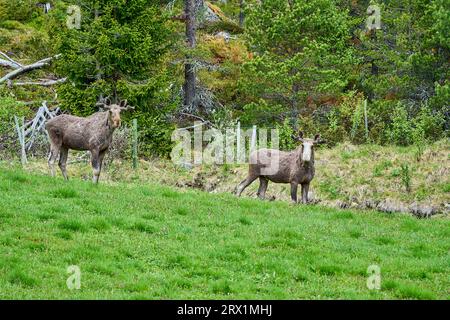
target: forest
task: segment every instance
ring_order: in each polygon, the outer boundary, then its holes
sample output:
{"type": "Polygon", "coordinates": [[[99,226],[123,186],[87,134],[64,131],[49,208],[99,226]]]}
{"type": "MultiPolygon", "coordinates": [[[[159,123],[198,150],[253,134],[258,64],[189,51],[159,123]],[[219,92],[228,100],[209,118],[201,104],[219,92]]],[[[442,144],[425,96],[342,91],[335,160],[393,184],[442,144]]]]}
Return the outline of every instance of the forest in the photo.
{"type": "Polygon", "coordinates": [[[450,55],[450,0],[0,0],[0,299],[224,299],[320,299],[449,299],[450,195],[450,55]],[[264,173],[264,162],[277,164],[271,173],[264,173]],[[178,160],[176,150],[187,156],[178,160]]]}
{"type": "Polygon", "coordinates": [[[282,133],[280,144],[282,149],[291,149],[295,146],[289,136],[300,129],[311,135],[320,132],[329,147],[346,140],[354,144],[371,143],[382,145],[421,145],[448,137],[450,92],[449,85],[449,56],[450,4],[444,0],[403,0],[381,1],[331,0],[292,1],[288,0],[254,1],[233,0],[207,1],[94,0],[64,1],[0,0],[0,64],[3,76],[15,71],[14,64],[30,65],[43,59],[55,57],[41,67],[0,79],[0,151],[5,152],[14,140],[10,135],[13,126],[12,115],[31,117],[42,101],[75,115],[85,116],[97,111],[94,103],[104,96],[126,100],[137,109],[124,117],[126,122],[138,118],[141,143],[139,150],[141,156],[168,156],[172,147],[170,136],[173,129],[200,119],[218,128],[230,127],[240,120],[242,126],[277,127],[282,133]]]}

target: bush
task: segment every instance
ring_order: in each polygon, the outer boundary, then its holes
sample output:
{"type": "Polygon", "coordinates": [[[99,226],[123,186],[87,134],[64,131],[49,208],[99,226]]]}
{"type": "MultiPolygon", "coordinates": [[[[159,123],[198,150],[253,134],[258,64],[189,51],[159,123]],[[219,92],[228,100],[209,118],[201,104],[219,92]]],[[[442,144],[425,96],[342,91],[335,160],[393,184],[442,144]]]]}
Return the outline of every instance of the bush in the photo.
{"type": "Polygon", "coordinates": [[[29,114],[29,110],[23,106],[23,104],[15,100],[14,98],[7,96],[4,97],[0,96],[0,135],[12,129],[12,127],[14,124],[14,115],[19,116],[17,117],[25,116],[29,114]]]}
{"type": "Polygon", "coordinates": [[[138,121],[139,143],[139,153],[146,157],[160,156],[163,157],[169,157],[171,151],[173,146],[171,139],[172,132],[175,128],[175,126],[169,123],[160,115],[154,115],[152,116],[143,114],[143,115],[137,117],[138,121]]]}
{"type": "Polygon", "coordinates": [[[421,138],[424,140],[437,140],[442,137],[443,133],[444,126],[444,116],[441,112],[437,111],[433,112],[428,105],[425,104],[421,106],[420,110],[416,116],[413,121],[414,125],[413,134],[414,138],[421,138]]]}
{"type": "Polygon", "coordinates": [[[10,156],[15,153],[19,150],[19,145],[16,131],[14,123],[14,115],[20,117],[29,115],[30,111],[28,108],[24,107],[22,103],[9,96],[0,96],[0,158],[5,158],[10,156]]]}
{"type": "Polygon", "coordinates": [[[36,5],[36,1],[32,0],[0,0],[0,21],[13,20],[24,22],[30,20],[36,14],[39,9],[36,5]]]}
{"type": "Polygon", "coordinates": [[[399,102],[393,112],[392,121],[391,126],[389,130],[389,134],[390,142],[399,145],[407,146],[413,142],[413,128],[410,119],[408,118],[408,114],[406,108],[399,102]]]}
{"type": "Polygon", "coordinates": [[[296,148],[298,144],[298,143],[293,137],[293,136],[297,137],[298,133],[294,131],[293,127],[288,118],[286,118],[284,122],[280,125],[276,125],[279,133],[279,149],[282,150],[292,150],[296,148]]]}
{"type": "MultiPolygon", "coordinates": [[[[406,146],[412,144],[416,145],[424,144],[428,141],[437,140],[442,137],[443,133],[444,116],[439,112],[434,112],[425,104],[421,106],[419,111],[415,117],[409,116],[405,107],[400,103],[398,103],[393,113],[389,130],[388,131],[388,137],[391,143],[406,146]]],[[[420,157],[422,151],[418,150],[418,160],[420,157]]]]}

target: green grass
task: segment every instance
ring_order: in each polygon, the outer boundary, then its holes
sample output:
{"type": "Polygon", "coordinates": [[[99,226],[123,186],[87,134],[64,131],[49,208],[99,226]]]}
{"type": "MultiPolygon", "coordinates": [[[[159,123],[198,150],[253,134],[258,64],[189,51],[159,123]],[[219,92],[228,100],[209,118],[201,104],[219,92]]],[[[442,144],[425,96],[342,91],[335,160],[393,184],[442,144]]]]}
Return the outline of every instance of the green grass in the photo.
{"type": "Polygon", "coordinates": [[[319,299],[338,298],[361,299],[450,299],[450,222],[447,218],[419,220],[407,215],[331,209],[319,206],[292,205],[281,201],[270,202],[247,198],[237,199],[231,194],[213,194],[138,183],[121,183],[93,185],[88,182],[28,174],[18,169],[0,169],[0,299],[44,298],[59,299],[106,298],[129,299],[190,299],[201,298],[248,299],[319,299]],[[67,267],[77,264],[81,271],[81,290],[69,290],[66,285],[67,267]],[[374,264],[381,268],[381,290],[368,290],[367,285],[367,267],[374,264]]]}

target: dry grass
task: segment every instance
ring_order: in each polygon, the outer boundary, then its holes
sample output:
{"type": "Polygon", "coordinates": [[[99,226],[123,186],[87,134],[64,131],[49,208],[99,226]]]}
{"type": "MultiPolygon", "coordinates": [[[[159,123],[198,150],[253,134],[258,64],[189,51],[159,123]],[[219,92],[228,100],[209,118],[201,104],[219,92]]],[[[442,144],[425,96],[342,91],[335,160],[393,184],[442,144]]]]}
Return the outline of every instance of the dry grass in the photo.
{"type": "MultiPolygon", "coordinates": [[[[415,161],[415,147],[401,147],[366,145],[358,146],[343,144],[331,149],[321,149],[316,151],[316,176],[311,185],[311,196],[316,202],[333,207],[377,207],[384,211],[409,211],[412,205],[432,208],[435,212],[447,212],[450,201],[450,166],[449,141],[442,140],[427,147],[420,162],[415,161]],[[401,164],[408,164],[411,183],[411,192],[407,193],[402,181],[401,164]]],[[[176,166],[168,159],[140,160],[138,171],[131,168],[131,162],[116,160],[106,164],[100,180],[107,183],[134,181],[165,184],[173,186],[195,188],[214,193],[231,193],[238,183],[245,178],[247,170],[246,165],[224,165],[220,166],[204,165],[187,170],[176,166]]],[[[73,163],[68,165],[69,176],[73,178],[90,179],[92,175],[87,156],[85,162],[73,163]]],[[[269,183],[267,197],[285,201],[289,201],[289,185],[269,183]]],[[[35,172],[47,173],[47,166],[44,160],[31,160],[26,169],[35,172]]],[[[255,197],[259,182],[255,181],[243,194],[247,197],[255,197]]],[[[69,162],[76,157],[72,152],[69,162]]]]}

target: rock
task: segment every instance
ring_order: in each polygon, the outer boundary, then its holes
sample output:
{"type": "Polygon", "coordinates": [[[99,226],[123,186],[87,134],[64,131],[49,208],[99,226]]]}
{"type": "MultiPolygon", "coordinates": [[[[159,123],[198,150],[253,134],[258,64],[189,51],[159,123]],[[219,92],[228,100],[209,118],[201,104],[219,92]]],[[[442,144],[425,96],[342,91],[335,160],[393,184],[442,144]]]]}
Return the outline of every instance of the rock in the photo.
{"type": "Polygon", "coordinates": [[[422,218],[426,218],[430,217],[435,214],[438,213],[439,210],[436,208],[432,206],[423,205],[419,205],[415,203],[414,203],[410,206],[409,210],[411,213],[418,217],[422,218]]]}
{"type": "Polygon", "coordinates": [[[192,163],[184,162],[178,165],[180,166],[180,167],[187,170],[191,170],[193,168],[193,164],[192,163]]]}
{"type": "Polygon", "coordinates": [[[370,200],[365,200],[359,203],[358,208],[363,209],[376,209],[379,203],[378,201],[372,200],[368,199],[370,200]]]}
{"type": "Polygon", "coordinates": [[[351,207],[349,206],[351,205],[343,201],[339,200],[336,202],[336,206],[339,208],[344,209],[351,207]]]}
{"type": "Polygon", "coordinates": [[[397,212],[406,212],[409,210],[403,204],[393,200],[387,199],[383,201],[379,203],[378,202],[377,209],[378,210],[382,212],[392,213],[397,212]]]}
{"type": "Polygon", "coordinates": [[[204,12],[202,22],[205,23],[211,23],[220,21],[221,19],[219,15],[213,11],[208,3],[206,3],[206,4],[204,7],[204,12]]]}
{"type": "Polygon", "coordinates": [[[215,37],[219,38],[223,38],[226,43],[228,43],[231,38],[232,38],[230,34],[231,33],[229,33],[225,31],[221,31],[216,34],[215,33],[215,37]]]}

